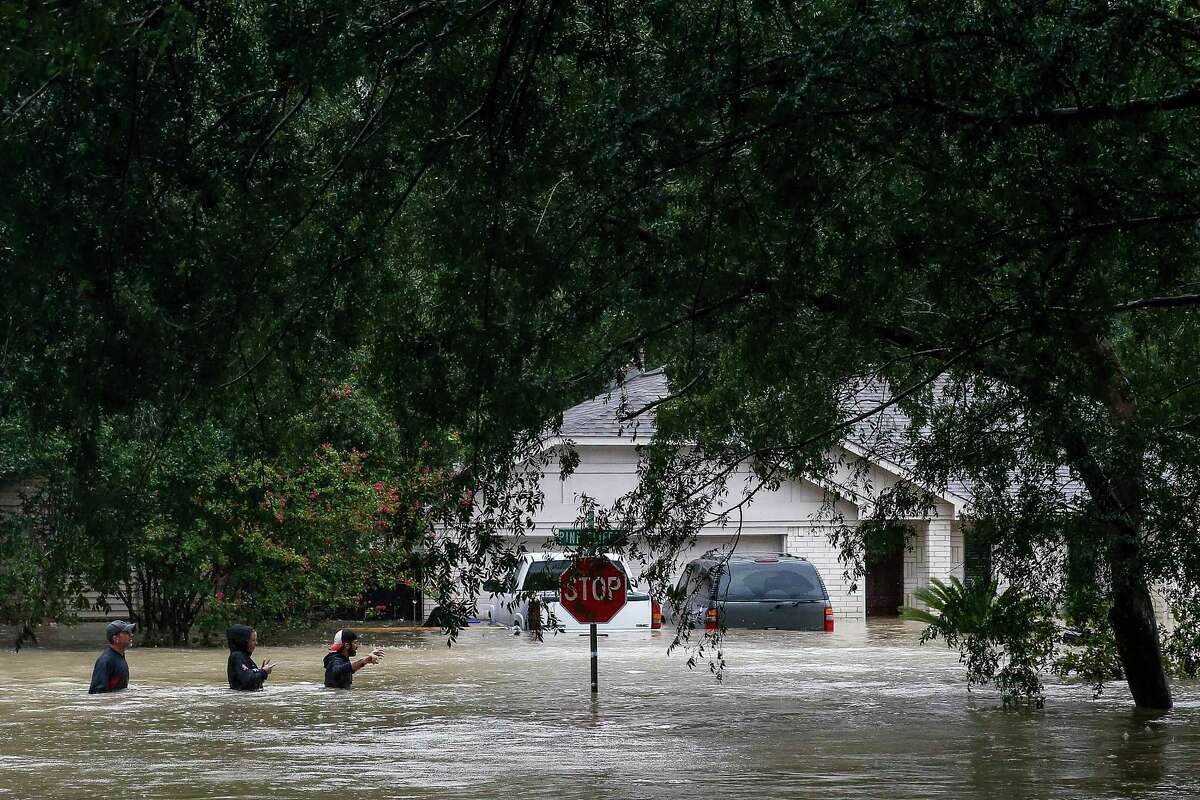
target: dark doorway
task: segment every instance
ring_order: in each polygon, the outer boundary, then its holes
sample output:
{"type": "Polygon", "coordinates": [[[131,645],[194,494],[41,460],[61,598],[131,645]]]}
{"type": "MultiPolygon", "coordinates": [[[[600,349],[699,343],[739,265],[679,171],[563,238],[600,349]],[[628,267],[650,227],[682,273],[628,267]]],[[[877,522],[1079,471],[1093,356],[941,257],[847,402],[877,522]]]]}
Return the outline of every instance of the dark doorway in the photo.
{"type": "Polygon", "coordinates": [[[900,607],[904,600],[904,546],[899,546],[868,553],[866,568],[866,613],[867,617],[878,616],[898,616],[900,607]]]}

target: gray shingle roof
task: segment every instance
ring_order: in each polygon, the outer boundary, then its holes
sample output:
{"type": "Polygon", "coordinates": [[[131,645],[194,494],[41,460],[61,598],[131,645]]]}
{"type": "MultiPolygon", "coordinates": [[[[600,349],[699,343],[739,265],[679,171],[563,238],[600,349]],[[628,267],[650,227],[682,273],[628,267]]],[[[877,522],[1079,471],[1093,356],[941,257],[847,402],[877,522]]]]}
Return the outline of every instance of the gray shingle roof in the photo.
{"type": "MultiPolygon", "coordinates": [[[[896,405],[892,405],[857,422],[847,433],[846,439],[874,456],[902,467],[906,466],[908,459],[903,450],[904,437],[913,424],[911,418],[896,405]]],[[[862,382],[852,387],[847,401],[843,406],[844,413],[851,418],[881,407],[893,398],[890,388],[885,381],[876,380],[862,382]]],[[[948,377],[943,375],[936,378],[931,387],[935,403],[953,403],[956,399],[950,396],[948,377]]],[[[972,495],[971,488],[961,481],[951,480],[946,489],[949,493],[963,499],[969,499],[972,495]]]]}
{"type": "MultiPolygon", "coordinates": [[[[648,442],[655,433],[655,409],[647,409],[632,419],[620,419],[638,412],[671,393],[664,367],[647,372],[631,371],[620,381],[610,385],[605,393],[575,406],[564,412],[560,435],[565,438],[625,438],[631,441],[648,442]]],[[[909,460],[904,451],[904,438],[913,421],[896,404],[857,422],[847,433],[845,440],[867,452],[869,458],[888,461],[904,470],[909,460]]],[[[880,407],[892,397],[890,387],[883,381],[862,382],[850,389],[842,411],[849,418],[880,407]]],[[[953,403],[957,401],[949,387],[949,381],[943,376],[931,385],[936,403],[953,403]]],[[[1064,467],[1059,470],[1058,483],[1069,497],[1084,491],[1064,467]]],[[[970,485],[953,479],[946,488],[950,494],[969,502],[973,495],[970,485]]]]}
{"type": "MultiPolygon", "coordinates": [[[[887,460],[905,469],[911,468],[911,458],[904,450],[904,440],[914,422],[897,405],[893,405],[855,424],[845,439],[866,451],[870,457],[887,460]]],[[[892,398],[891,388],[883,381],[864,382],[854,387],[844,408],[849,418],[879,407],[892,398]]],[[[1086,494],[1086,490],[1064,464],[1057,468],[1053,482],[1067,502],[1075,502],[1086,494]]],[[[943,374],[932,383],[933,403],[940,405],[953,405],[962,401],[952,388],[950,379],[943,374]]],[[[970,484],[952,477],[945,488],[947,492],[968,502],[976,495],[970,484]]],[[[1020,476],[1010,475],[1013,481],[1011,492],[1016,492],[1020,476]]]]}
{"type": "Polygon", "coordinates": [[[648,442],[655,432],[654,409],[646,410],[634,419],[622,421],[621,417],[641,411],[644,407],[670,394],[669,383],[664,368],[649,371],[628,373],[620,383],[611,385],[605,393],[575,406],[564,412],[560,435],[567,438],[594,437],[616,438],[624,437],[648,442]]]}

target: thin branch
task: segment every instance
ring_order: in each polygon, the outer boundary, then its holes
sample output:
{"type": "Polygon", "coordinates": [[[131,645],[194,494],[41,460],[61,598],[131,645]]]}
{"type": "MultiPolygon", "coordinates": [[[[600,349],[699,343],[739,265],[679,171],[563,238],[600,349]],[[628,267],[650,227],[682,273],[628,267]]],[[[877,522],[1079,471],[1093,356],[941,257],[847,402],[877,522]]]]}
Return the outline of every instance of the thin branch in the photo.
{"type": "Polygon", "coordinates": [[[194,148],[212,133],[219,129],[237,109],[241,104],[249,100],[272,94],[274,90],[265,89],[248,92],[230,101],[226,105],[225,110],[217,120],[207,127],[193,141],[189,142],[189,148],[194,148]]]}
{"type": "Polygon", "coordinates": [[[1200,306],[1200,294],[1187,294],[1183,295],[1166,296],[1146,298],[1124,302],[1113,307],[1113,311],[1120,312],[1131,311],[1148,308],[1171,308],[1200,306]]]}
{"type": "Polygon", "coordinates": [[[857,110],[853,113],[859,114],[890,110],[891,106],[907,106],[953,117],[967,122],[1024,127],[1044,125],[1061,126],[1117,120],[1155,113],[1190,109],[1200,107],[1200,85],[1173,94],[1156,98],[1140,98],[1116,105],[1105,104],[1083,107],[1065,107],[1038,110],[997,117],[974,110],[957,108],[934,99],[911,96],[897,96],[892,104],[881,104],[857,110]]]}
{"type": "Polygon", "coordinates": [[[246,169],[250,169],[254,164],[260,154],[276,135],[310,98],[312,93],[313,85],[309,83],[303,95],[285,115],[281,118],[255,150],[252,154],[246,165],[246,169]]]}
{"type": "Polygon", "coordinates": [[[642,343],[681,324],[691,321],[701,319],[713,312],[741,302],[760,289],[756,285],[674,318],[656,327],[631,336],[605,351],[596,361],[594,365],[569,377],[565,383],[569,385],[576,383],[591,374],[597,368],[602,365],[613,355],[625,351],[642,343]]]}
{"type": "Polygon", "coordinates": [[[694,377],[680,389],[663,397],[648,403],[637,410],[618,417],[618,422],[624,422],[631,421],[646,412],[686,394],[696,385],[707,372],[707,370],[703,370],[694,377]]]}
{"type": "Polygon", "coordinates": [[[13,121],[27,106],[45,92],[56,80],[62,76],[65,70],[61,69],[52,75],[40,86],[14,109],[7,116],[2,124],[6,125],[13,121]]]}

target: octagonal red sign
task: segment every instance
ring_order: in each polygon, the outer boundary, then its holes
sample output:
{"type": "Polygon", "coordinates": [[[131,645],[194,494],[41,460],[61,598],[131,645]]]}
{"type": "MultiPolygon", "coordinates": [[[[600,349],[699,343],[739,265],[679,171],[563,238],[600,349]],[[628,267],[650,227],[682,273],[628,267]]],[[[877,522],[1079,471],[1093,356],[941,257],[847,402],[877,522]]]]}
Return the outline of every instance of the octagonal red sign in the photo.
{"type": "Polygon", "coordinates": [[[598,558],[589,558],[580,560],[565,571],[560,578],[560,604],[580,623],[608,623],[627,603],[627,579],[624,573],[608,559],[598,558]]]}

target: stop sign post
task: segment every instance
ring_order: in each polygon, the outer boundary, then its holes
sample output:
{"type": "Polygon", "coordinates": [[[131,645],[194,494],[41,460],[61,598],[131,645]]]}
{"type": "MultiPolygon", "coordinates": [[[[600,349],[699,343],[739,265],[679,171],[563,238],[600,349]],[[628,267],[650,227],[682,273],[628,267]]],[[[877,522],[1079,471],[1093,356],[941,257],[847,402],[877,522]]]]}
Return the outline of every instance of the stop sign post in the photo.
{"type": "Polygon", "coordinates": [[[591,691],[594,698],[598,692],[598,664],[597,623],[607,623],[617,615],[627,602],[627,580],[625,574],[607,558],[583,558],[566,570],[560,578],[560,604],[577,622],[589,624],[591,651],[591,691]]]}

